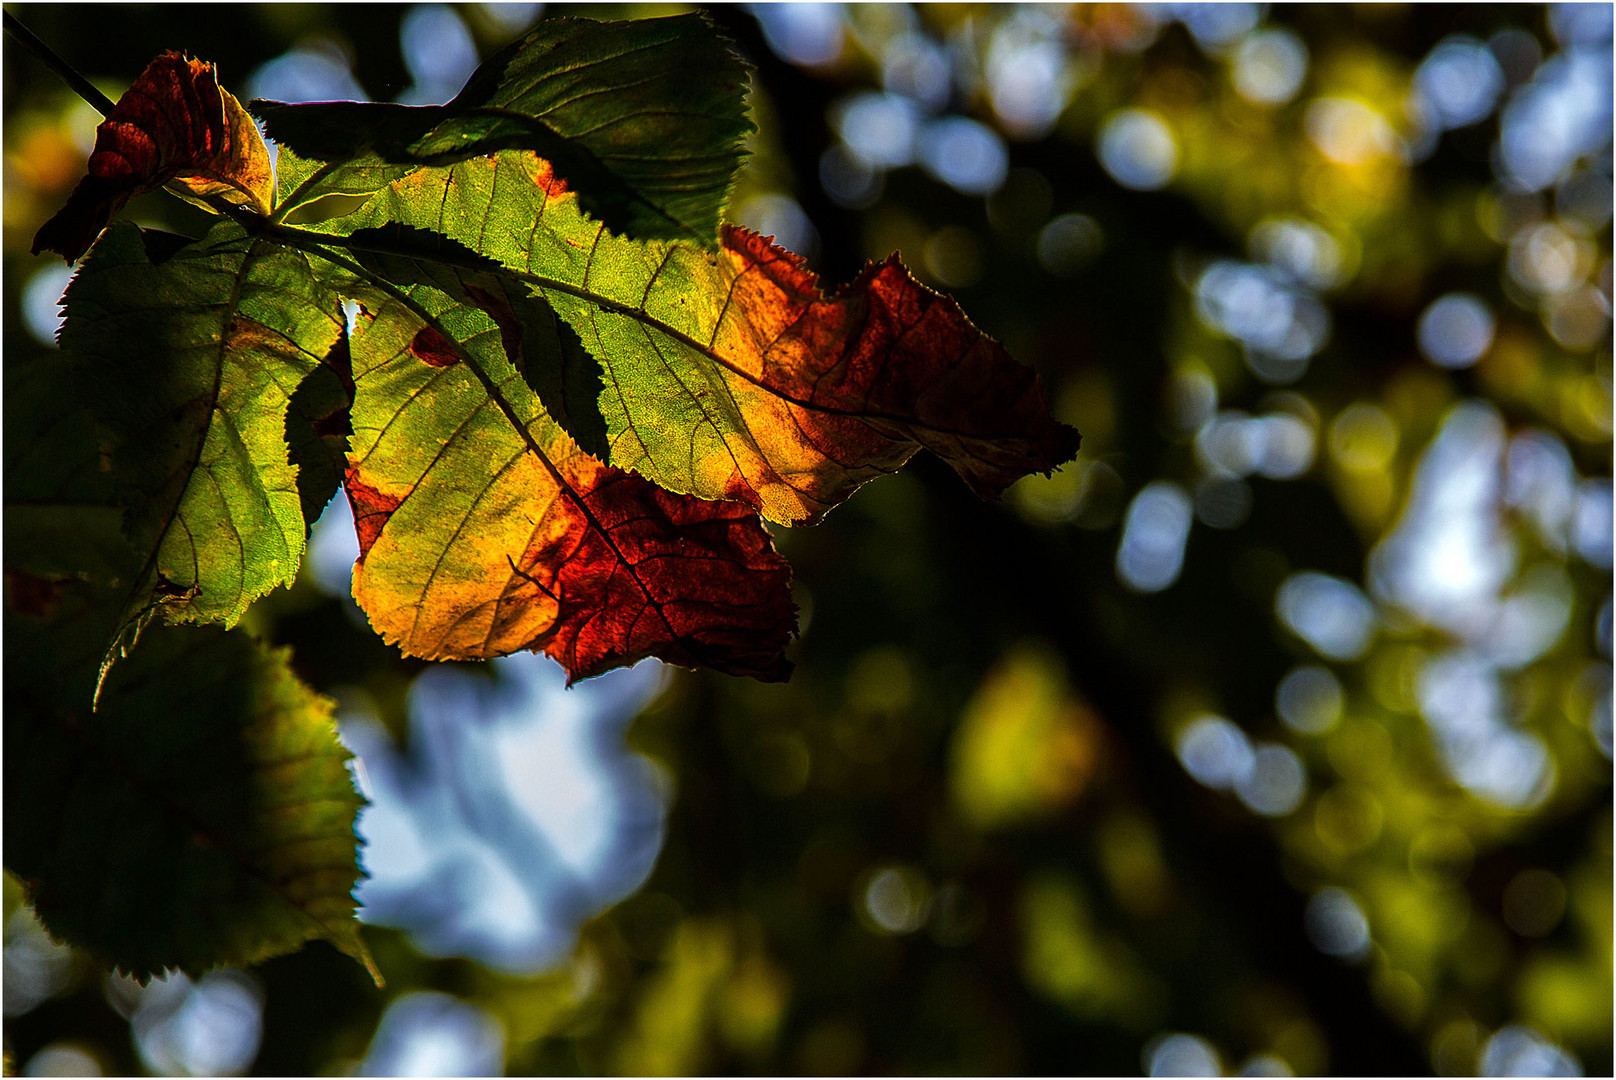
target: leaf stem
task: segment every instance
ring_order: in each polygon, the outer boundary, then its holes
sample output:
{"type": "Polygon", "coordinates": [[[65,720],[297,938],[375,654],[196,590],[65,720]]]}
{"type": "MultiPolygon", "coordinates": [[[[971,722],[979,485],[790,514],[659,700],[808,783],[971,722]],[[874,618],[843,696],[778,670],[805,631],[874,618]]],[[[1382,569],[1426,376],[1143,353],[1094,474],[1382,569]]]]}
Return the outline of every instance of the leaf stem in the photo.
{"type": "Polygon", "coordinates": [[[29,30],[8,10],[3,10],[3,27],[8,31],[67,83],[78,95],[95,108],[104,116],[110,115],[114,107],[114,102],[98,89],[87,79],[29,30]]]}
{"type": "Polygon", "coordinates": [[[339,162],[326,162],[318,168],[283,199],[269,219],[270,223],[277,226],[283,223],[287,216],[304,205],[299,199],[304,192],[340,167],[339,162]]]}

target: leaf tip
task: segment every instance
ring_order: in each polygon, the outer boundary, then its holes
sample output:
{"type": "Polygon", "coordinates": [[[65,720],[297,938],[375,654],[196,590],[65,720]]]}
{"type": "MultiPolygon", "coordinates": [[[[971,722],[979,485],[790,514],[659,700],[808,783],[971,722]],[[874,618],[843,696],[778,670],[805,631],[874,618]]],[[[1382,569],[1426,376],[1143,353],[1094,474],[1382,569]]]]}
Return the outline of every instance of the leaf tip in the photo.
{"type": "Polygon", "coordinates": [[[355,938],[358,943],[358,955],[354,957],[363,965],[371,978],[376,989],[381,990],[386,988],[386,980],[375,962],[373,957],[356,932],[355,938]]]}
{"type": "Polygon", "coordinates": [[[385,989],[386,981],[363,939],[361,925],[354,915],[346,916],[337,927],[327,924],[322,926],[320,936],[342,953],[360,964],[365,970],[377,989],[385,989]]]}

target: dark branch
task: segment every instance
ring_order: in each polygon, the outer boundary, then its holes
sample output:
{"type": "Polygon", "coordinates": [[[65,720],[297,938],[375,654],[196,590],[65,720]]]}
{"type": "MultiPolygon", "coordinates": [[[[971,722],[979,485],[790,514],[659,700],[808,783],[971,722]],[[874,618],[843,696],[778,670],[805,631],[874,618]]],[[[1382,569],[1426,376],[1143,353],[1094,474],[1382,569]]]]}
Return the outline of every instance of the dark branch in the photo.
{"type": "Polygon", "coordinates": [[[78,95],[95,108],[104,116],[110,115],[115,103],[16,19],[8,9],[3,14],[3,27],[8,31],[67,83],[78,95]]]}

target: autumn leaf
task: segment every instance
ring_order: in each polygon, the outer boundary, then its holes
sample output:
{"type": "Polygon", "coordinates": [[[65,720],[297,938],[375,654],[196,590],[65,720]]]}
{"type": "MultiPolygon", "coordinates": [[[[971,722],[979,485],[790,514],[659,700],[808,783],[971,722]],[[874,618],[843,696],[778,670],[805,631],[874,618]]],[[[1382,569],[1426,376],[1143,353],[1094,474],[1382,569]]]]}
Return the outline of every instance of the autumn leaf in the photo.
{"type": "Polygon", "coordinates": [[[290,207],[331,194],[347,194],[392,179],[385,165],[442,165],[506,149],[526,149],[542,155],[577,194],[584,211],[616,233],[638,238],[680,238],[711,247],[752,125],[746,116],[747,69],[702,15],[607,23],[575,18],[553,18],[483,62],[457,97],[442,107],[343,102],[290,105],[255,100],[249,104],[272,138],[304,160],[356,164],[363,171],[310,169],[284,190],[290,207]]]}
{"type": "Polygon", "coordinates": [[[870,266],[852,284],[827,294],[799,258],[744,230],[726,227],[718,253],[679,243],[639,243],[612,236],[581,213],[576,197],[532,154],[508,152],[443,168],[420,168],[388,184],[356,212],[321,227],[335,233],[397,222],[441,233],[494,259],[551,304],[605,372],[598,406],[611,462],[671,490],[704,498],[744,500],[775,522],[810,523],[873,477],[893,471],[923,447],[947,461],[980,496],[995,499],[1020,476],[1051,470],[1076,454],[1078,434],[1050,417],[1037,376],[973,326],[953,301],[918,284],[895,257],[870,266]]]}
{"type": "Polygon", "coordinates": [[[353,337],[354,433],[346,485],[361,543],[353,593],[378,631],[408,654],[432,659],[492,657],[528,648],[554,656],[574,680],[646,657],[775,681],[790,672],[781,652],[795,625],[788,570],[754,513],[741,504],[708,502],[666,492],[638,477],[604,466],[581,450],[545,410],[523,373],[563,364],[554,314],[489,269],[459,269],[395,256],[363,256],[354,268],[364,276],[352,286],[372,313],[353,337]]]}
{"type": "Polygon", "coordinates": [[[218,86],[213,65],[169,51],[153,61],[122,97],[98,129],[86,176],[76,187],[63,209],[38,230],[31,252],[55,251],[71,262],[77,260],[130,197],[175,182],[195,196],[217,195],[267,216],[271,211],[275,183],[268,152],[253,120],[233,96],[218,86]]]}
{"type": "Polygon", "coordinates": [[[344,325],[338,299],[315,280],[305,255],[247,235],[234,222],[220,221],[201,241],[181,246],[124,222],[111,227],[97,244],[66,292],[62,348],[95,420],[105,431],[104,467],[128,511],[125,532],[143,555],[143,569],[128,583],[129,593],[116,651],[122,651],[155,606],[172,622],[237,622],[252,600],[294,579],[307,535],[295,466],[289,462],[286,435],[288,401],[337,341],[344,325]]]}

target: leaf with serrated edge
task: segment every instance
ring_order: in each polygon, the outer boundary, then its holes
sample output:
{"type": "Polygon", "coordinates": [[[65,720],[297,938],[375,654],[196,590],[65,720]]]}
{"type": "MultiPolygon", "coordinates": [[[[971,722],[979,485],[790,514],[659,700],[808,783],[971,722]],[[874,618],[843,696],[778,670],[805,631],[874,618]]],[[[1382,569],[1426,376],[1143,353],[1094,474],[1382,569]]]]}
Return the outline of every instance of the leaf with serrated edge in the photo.
{"type": "Polygon", "coordinates": [[[443,168],[419,168],[378,192],[360,211],[321,226],[336,233],[395,222],[439,232],[496,260],[548,301],[599,361],[606,375],[600,402],[612,465],[635,471],[668,489],[712,499],[744,499],[772,520],[793,525],[815,521],[864,482],[895,469],[923,447],[946,460],[979,495],[994,499],[1024,474],[1049,471],[1076,454],[1078,434],[1051,419],[1037,375],[972,325],[953,301],[915,282],[895,257],[868,267],[853,284],[827,295],[797,257],[742,229],[726,228],[717,254],[675,243],[636,243],[611,236],[582,215],[572,194],[531,153],[507,152],[443,168]]]}
{"type": "Polygon", "coordinates": [[[115,224],[97,244],[67,291],[62,351],[78,368],[91,412],[110,433],[105,463],[128,511],[125,528],[146,563],[130,587],[119,649],[156,603],[170,622],[218,622],[233,626],[251,601],[294,579],[305,543],[306,524],[285,439],[287,400],[337,340],[344,326],[339,301],[316,281],[303,254],[250,238],[233,222],[219,222],[204,238],[154,262],[140,230],[126,223],[115,224]]]}
{"type": "Polygon", "coordinates": [[[647,656],[775,681],[790,672],[781,652],[795,625],[787,568],[755,514],[742,504],[709,502],[670,493],[591,459],[549,416],[517,366],[548,362],[530,352],[555,349],[555,333],[499,275],[366,256],[358,268],[379,278],[416,281],[401,291],[358,282],[353,286],[374,316],[353,337],[354,433],[346,485],[361,543],[353,593],[380,633],[408,654],[432,659],[493,657],[524,649],[547,652],[576,680],[647,656]]]}
{"type": "MultiPolygon", "coordinates": [[[[6,667],[28,677],[7,680],[4,733],[6,865],[25,882],[30,900],[51,933],[142,979],[174,967],[196,974],[218,964],[251,964],[323,937],[376,973],[359,935],[351,892],[357,878],[354,820],[362,801],[355,792],[331,718],[331,704],[298,681],[287,666],[288,651],[268,649],[237,631],[159,627],[148,631],[143,647],[109,676],[95,712],[89,707],[102,645],[115,622],[119,593],[100,572],[86,580],[7,568],[6,667]]],[[[122,543],[116,516],[90,506],[32,504],[19,521],[7,506],[7,554],[40,550],[67,524],[107,562],[137,565],[139,556],[122,543]]]]}
{"type": "Polygon", "coordinates": [[[282,192],[290,207],[331,195],[356,193],[367,183],[388,182],[386,164],[446,164],[504,149],[526,149],[543,155],[578,194],[585,211],[616,233],[636,238],[685,239],[712,247],[752,125],[746,114],[747,68],[703,16],[693,14],[646,20],[604,23],[575,18],[552,18],[484,62],[453,101],[440,107],[344,102],[291,105],[261,101],[249,103],[273,139],[302,159],[356,164],[352,171],[306,169],[282,192]]]}

